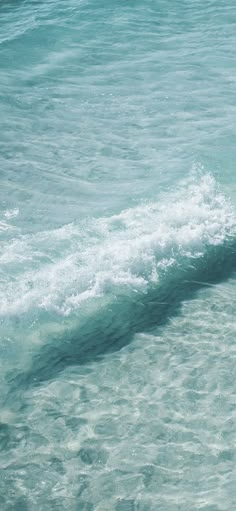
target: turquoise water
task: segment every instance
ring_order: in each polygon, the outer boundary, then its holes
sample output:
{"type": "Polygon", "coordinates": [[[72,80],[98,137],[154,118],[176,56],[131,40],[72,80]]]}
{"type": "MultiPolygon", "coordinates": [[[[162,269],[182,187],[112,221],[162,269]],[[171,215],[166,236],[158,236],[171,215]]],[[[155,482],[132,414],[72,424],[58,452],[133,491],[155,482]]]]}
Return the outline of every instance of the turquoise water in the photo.
{"type": "Polygon", "coordinates": [[[235,446],[236,442],[235,371],[236,258],[235,89],[236,5],[232,0],[183,0],[109,1],[92,0],[0,0],[0,244],[0,510],[5,511],[232,511],[236,504],[235,446]]]}

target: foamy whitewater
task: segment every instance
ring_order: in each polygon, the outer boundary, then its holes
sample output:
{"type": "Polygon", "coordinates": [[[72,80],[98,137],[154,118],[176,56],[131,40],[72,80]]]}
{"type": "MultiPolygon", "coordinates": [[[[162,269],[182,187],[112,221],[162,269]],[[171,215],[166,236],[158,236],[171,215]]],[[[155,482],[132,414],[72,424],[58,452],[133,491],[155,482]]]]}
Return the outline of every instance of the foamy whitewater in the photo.
{"type": "Polygon", "coordinates": [[[10,0],[0,2],[0,108],[1,118],[0,258],[0,509],[4,511],[232,511],[236,503],[235,446],[236,442],[235,391],[236,277],[235,84],[236,78],[234,62],[236,8],[233,2],[205,1],[176,2],[170,1],[123,2],[10,0]]]}

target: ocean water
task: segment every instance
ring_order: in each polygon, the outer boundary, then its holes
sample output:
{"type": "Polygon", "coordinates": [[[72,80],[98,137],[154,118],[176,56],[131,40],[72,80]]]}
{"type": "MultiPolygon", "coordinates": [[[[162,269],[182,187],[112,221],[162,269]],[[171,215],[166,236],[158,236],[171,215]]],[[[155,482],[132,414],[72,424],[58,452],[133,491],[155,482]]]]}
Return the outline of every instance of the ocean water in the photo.
{"type": "Polygon", "coordinates": [[[234,1],[208,0],[135,0],[0,0],[0,486],[0,511],[232,511],[236,505],[236,321],[236,147],[235,143],[236,91],[236,6],[234,1]]]}

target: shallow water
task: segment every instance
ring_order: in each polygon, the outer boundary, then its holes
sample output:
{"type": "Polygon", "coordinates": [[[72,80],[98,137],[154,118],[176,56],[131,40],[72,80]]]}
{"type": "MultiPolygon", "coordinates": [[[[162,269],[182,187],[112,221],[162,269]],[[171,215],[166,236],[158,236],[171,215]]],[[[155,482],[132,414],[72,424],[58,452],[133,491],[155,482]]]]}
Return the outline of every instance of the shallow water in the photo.
{"type": "Polygon", "coordinates": [[[235,312],[236,233],[235,126],[235,32],[236,8],[233,2],[205,1],[96,2],[92,0],[0,1],[0,162],[0,355],[0,471],[0,510],[143,511],[231,511],[236,505],[235,476],[235,312]]]}

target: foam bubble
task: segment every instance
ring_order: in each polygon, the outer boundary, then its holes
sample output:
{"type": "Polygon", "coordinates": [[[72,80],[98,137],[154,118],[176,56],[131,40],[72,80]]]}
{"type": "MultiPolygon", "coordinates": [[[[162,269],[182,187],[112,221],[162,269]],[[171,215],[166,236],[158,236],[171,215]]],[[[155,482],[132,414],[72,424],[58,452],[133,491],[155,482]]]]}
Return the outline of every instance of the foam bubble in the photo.
{"type": "Polygon", "coordinates": [[[8,219],[13,218],[17,216],[18,216],[19,212],[19,209],[17,208],[12,208],[14,209],[7,210],[5,211],[4,216],[8,219]]]}

